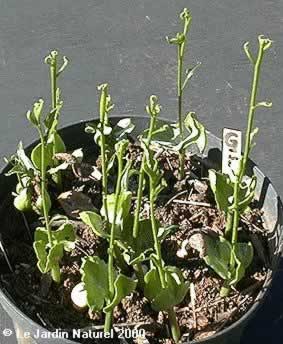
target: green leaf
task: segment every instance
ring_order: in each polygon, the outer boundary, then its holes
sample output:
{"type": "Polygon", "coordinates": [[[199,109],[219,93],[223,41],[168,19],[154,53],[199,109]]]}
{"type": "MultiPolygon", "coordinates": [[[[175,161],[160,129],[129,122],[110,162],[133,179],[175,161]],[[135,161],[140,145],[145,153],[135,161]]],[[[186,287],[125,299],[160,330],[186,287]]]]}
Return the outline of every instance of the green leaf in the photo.
{"type": "Polygon", "coordinates": [[[134,280],[122,274],[119,274],[116,279],[114,283],[114,294],[113,298],[109,304],[105,307],[104,307],[103,311],[106,313],[114,309],[114,307],[118,305],[120,303],[122,299],[132,293],[136,288],[137,284],[137,280],[134,280]]]}
{"type": "MultiPolygon", "coordinates": [[[[133,224],[134,220],[132,215],[129,215],[123,222],[120,236],[120,240],[124,243],[124,246],[126,246],[127,250],[124,250],[123,255],[125,260],[129,265],[133,265],[143,261],[147,259],[154,249],[154,239],[153,239],[151,223],[150,219],[146,219],[140,220],[139,225],[139,234],[137,239],[134,239],[132,235],[133,224]]],[[[156,224],[159,225],[159,223],[156,224]]]]}
{"type": "Polygon", "coordinates": [[[254,198],[256,186],[257,184],[257,180],[256,176],[251,177],[253,178],[246,178],[244,182],[240,186],[240,190],[239,195],[240,193],[240,199],[238,207],[240,213],[244,213],[254,198]]]}
{"type": "Polygon", "coordinates": [[[33,247],[36,254],[37,260],[38,260],[37,265],[41,273],[45,273],[47,261],[47,251],[46,251],[48,243],[48,237],[47,232],[45,228],[40,228],[40,227],[35,230],[35,240],[33,244],[33,247]]]}
{"type": "Polygon", "coordinates": [[[87,225],[90,226],[94,233],[99,236],[104,238],[108,238],[109,236],[105,231],[102,217],[98,214],[94,212],[89,211],[85,211],[80,213],[80,217],[83,222],[87,225]]]}
{"type": "MultiPolygon", "coordinates": [[[[131,206],[132,193],[129,191],[124,191],[123,193],[122,191],[118,198],[118,204],[116,218],[116,224],[120,226],[122,222],[125,217],[129,214],[131,206]]],[[[108,218],[110,223],[113,223],[114,219],[115,198],[115,194],[109,194],[111,195],[107,195],[107,202],[108,218]]],[[[105,217],[105,211],[103,207],[102,207],[101,211],[101,215],[105,217]]]]}
{"type": "Polygon", "coordinates": [[[27,171],[31,170],[35,170],[35,167],[32,162],[27,156],[25,153],[22,142],[20,141],[18,145],[17,151],[16,153],[20,161],[27,171]]]}
{"type": "Polygon", "coordinates": [[[84,282],[87,293],[87,300],[89,308],[94,311],[101,311],[105,303],[105,299],[109,299],[108,281],[107,268],[107,264],[97,256],[92,257],[88,257],[84,259],[81,267],[82,281],[84,282]]]}
{"type": "Polygon", "coordinates": [[[64,245],[61,243],[57,243],[52,246],[48,253],[47,258],[45,272],[46,273],[54,269],[58,270],[60,260],[62,259],[64,252],[64,245]]]}
{"type": "Polygon", "coordinates": [[[244,277],[246,269],[252,262],[254,253],[252,243],[236,243],[233,250],[231,243],[222,236],[213,238],[207,235],[202,235],[203,243],[203,248],[193,247],[196,249],[204,251],[204,256],[203,258],[207,265],[211,267],[221,278],[228,281],[230,285],[235,285],[244,277]],[[231,257],[234,258],[234,262],[231,267],[231,257]]]}
{"type": "Polygon", "coordinates": [[[75,243],[76,237],[74,228],[72,224],[68,222],[66,222],[61,225],[56,231],[52,231],[52,236],[53,238],[55,243],[59,243],[63,244],[65,252],[66,251],[70,251],[74,249],[75,247],[75,243]]]}
{"type": "Polygon", "coordinates": [[[47,229],[43,227],[39,227],[35,230],[34,237],[34,242],[33,246],[38,260],[37,266],[42,273],[46,273],[52,270],[59,270],[59,263],[63,256],[64,250],[68,251],[73,250],[76,238],[73,226],[70,223],[66,222],[59,227],[56,231],[51,231],[52,240],[51,247],[49,242],[47,229]]]}
{"type": "Polygon", "coordinates": [[[241,260],[241,262],[245,268],[249,268],[248,267],[252,262],[254,256],[254,252],[252,244],[250,242],[248,243],[237,243],[235,246],[235,255],[240,262],[241,260]]]}
{"type": "Polygon", "coordinates": [[[252,245],[249,241],[249,243],[237,243],[235,246],[234,256],[236,261],[236,266],[232,279],[230,283],[231,285],[236,284],[244,277],[246,269],[247,269],[252,262],[254,255],[254,250],[252,245]]]}
{"type": "Polygon", "coordinates": [[[233,185],[228,176],[216,171],[210,168],[209,173],[209,178],[210,186],[214,194],[215,200],[217,204],[218,209],[223,211],[227,214],[228,210],[232,203],[233,191],[233,185]]]}
{"type": "Polygon", "coordinates": [[[15,198],[13,203],[14,203],[15,208],[22,212],[26,212],[32,210],[32,196],[30,190],[27,188],[23,188],[15,198]]]}
{"type": "MultiPolygon", "coordinates": [[[[41,169],[41,150],[42,146],[40,142],[32,151],[31,155],[31,159],[34,165],[39,169],[41,169]]],[[[45,156],[44,167],[46,170],[48,166],[52,166],[53,162],[52,157],[53,159],[52,143],[51,145],[50,143],[45,146],[44,145],[45,156]]]]}
{"type": "Polygon", "coordinates": [[[182,302],[188,291],[189,287],[189,283],[184,281],[182,273],[178,268],[170,266],[164,267],[165,283],[165,288],[162,287],[158,271],[154,266],[145,276],[145,284],[144,291],[145,295],[151,302],[152,308],[156,311],[167,310],[178,304],[182,302]]]}
{"type": "Polygon", "coordinates": [[[62,153],[66,152],[66,147],[64,142],[60,135],[56,132],[53,135],[52,139],[53,145],[53,152],[54,154],[58,153],[62,153]]]}
{"type": "Polygon", "coordinates": [[[227,241],[224,237],[220,236],[219,238],[212,238],[206,235],[203,235],[204,240],[205,244],[205,254],[204,259],[207,265],[208,265],[222,278],[226,280],[230,279],[230,271],[229,269],[232,247],[229,241],[227,241]]]}
{"type": "Polygon", "coordinates": [[[38,125],[40,122],[41,117],[44,103],[45,102],[41,99],[39,99],[39,101],[34,103],[32,111],[28,111],[27,114],[27,118],[33,125],[38,126],[38,125]]]}
{"type": "Polygon", "coordinates": [[[58,122],[57,118],[58,114],[58,110],[57,107],[53,109],[47,114],[47,115],[44,121],[44,123],[47,129],[50,129],[48,130],[53,131],[52,129],[57,127],[58,122]]]}
{"type": "Polygon", "coordinates": [[[132,132],[134,130],[135,126],[132,122],[131,118],[124,118],[119,121],[113,129],[113,134],[116,140],[116,141],[121,140],[126,136],[132,132]]]}
{"type": "Polygon", "coordinates": [[[56,243],[50,247],[48,239],[47,229],[40,227],[35,230],[35,240],[33,245],[38,261],[37,265],[39,269],[42,273],[46,273],[54,269],[58,269],[59,265],[59,262],[63,256],[63,252],[64,246],[62,243],[56,243]]]}
{"type": "Polygon", "coordinates": [[[177,145],[175,149],[178,151],[185,149],[186,149],[191,145],[195,143],[202,154],[206,146],[207,140],[207,136],[206,131],[204,127],[197,119],[195,113],[191,112],[189,112],[184,121],[185,128],[187,129],[190,134],[182,141],[177,145]]]}

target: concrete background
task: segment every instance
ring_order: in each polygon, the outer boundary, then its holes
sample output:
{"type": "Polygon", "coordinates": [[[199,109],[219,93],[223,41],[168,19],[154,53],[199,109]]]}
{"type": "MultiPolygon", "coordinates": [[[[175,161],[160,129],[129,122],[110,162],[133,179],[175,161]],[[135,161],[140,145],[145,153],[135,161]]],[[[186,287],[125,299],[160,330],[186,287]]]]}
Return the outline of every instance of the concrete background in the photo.
{"type": "MultiPolygon", "coordinates": [[[[261,109],[257,111],[257,124],[260,130],[252,157],[272,180],[279,194],[283,195],[281,150],[283,142],[283,102],[281,82],[283,74],[282,62],[283,54],[282,44],[283,28],[283,0],[200,0],[196,1],[172,0],[20,0],[0,0],[0,157],[13,153],[20,138],[27,144],[37,135],[28,124],[25,113],[39,96],[49,101],[49,88],[48,69],[43,60],[50,50],[56,49],[70,58],[70,64],[60,81],[65,104],[62,116],[62,125],[90,118],[96,113],[97,105],[96,84],[109,81],[116,114],[144,114],[144,106],[148,95],[157,94],[163,107],[163,117],[174,118],[176,112],[175,81],[176,77],[175,48],[166,43],[165,36],[176,33],[179,29],[178,14],[185,5],[192,11],[193,18],[185,64],[190,68],[198,61],[203,62],[185,95],[185,110],[195,111],[211,132],[220,137],[223,126],[245,129],[248,98],[251,79],[251,68],[242,48],[244,41],[249,40],[252,48],[257,49],[257,34],[265,34],[275,41],[273,47],[266,55],[263,67],[259,100],[272,100],[274,105],[271,110],[261,109]]],[[[274,286],[278,292],[276,299],[268,303],[270,308],[263,312],[260,326],[254,323],[242,343],[260,342],[264,339],[270,343],[281,343],[282,335],[280,316],[283,303],[280,281],[274,286]]],[[[13,343],[14,339],[0,338],[0,344],[13,343]]],[[[8,320],[2,313],[0,317],[1,329],[8,320]]]]}

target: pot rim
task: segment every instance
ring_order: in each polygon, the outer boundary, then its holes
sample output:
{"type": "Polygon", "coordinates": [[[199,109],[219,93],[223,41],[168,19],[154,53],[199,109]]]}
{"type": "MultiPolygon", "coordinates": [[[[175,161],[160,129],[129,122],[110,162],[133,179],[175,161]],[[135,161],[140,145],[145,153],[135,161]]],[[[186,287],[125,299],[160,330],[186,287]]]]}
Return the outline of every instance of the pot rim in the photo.
{"type": "MultiPolygon", "coordinates": [[[[278,256],[272,270],[268,269],[267,275],[263,285],[256,298],[254,303],[244,315],[227,327],[204,339],[189,341],[193,344],[204,343],[208,340],[216,339],[223,335],[224,335],[244,321],[250,319],[253,315],[261,306],[267,294],[270,289],[279,265],[281,248],[279,248],[278,256]]],[[[17,307],[17,306],[5,292],[1,287],[0,289],[0,304],[2,304],[2,300],[19,316],[26,322],[37,328],[41,331],[49,331],[29,317],[17,307]]],[[[70,129],[72,127],[89,123],[98,119],[98,117],[86,120],[82,120],[68,124],[59,128],[59,132],[70,129]]],[[[122,114],[120,115],[112,115],[109,120],[115,119],[114,120],[126,118],[149,120],[149,116],[143,115],[132,115],[122,114]]],[[[281,212],[283,209],[282,202],[275,189],[271,181],[270,186],[275,192],[277,194],[281,212]]],[[[221,143],[222,140],[207,130],[205,131],[218,142],[221,143]]],[[[169,123],[173,123],[174,121],[163,117],[159,117],[159,120],[169,123]]],[[[95,326],[89,326],[91,327],[81,328],[81,330],[95,330],[95,326]]],[[[0,174],[4,174],[7,167],[5,164],[1,169],[0,174]]],[[[79,343],[69,339],[63,339],[67,343],[79,343]]],[[[37,143],[37,140],[24,147],[25,149],[37,143]]],[[[262,171],[255,165],[259,174],[265,177],[262,171]]],[[[68,330],[62,329],[63,332],[68,330]]],[[[281,236],[281,242],[282,240],[282,234],[281,236]]],[[[254,164],[252,160],[250,161],[254,164]]]]}

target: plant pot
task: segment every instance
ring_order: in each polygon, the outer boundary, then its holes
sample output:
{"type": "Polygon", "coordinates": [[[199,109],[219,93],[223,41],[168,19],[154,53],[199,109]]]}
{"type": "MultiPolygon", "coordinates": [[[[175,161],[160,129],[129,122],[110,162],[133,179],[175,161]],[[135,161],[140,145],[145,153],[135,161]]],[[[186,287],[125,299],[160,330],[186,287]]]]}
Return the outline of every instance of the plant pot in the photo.
{"type": "MultiPolygon", "coordinates": [[[[269,180],[258,168],[252,161],[249,161],[248,168],[248,174],[252,169],[258,180],[256,192],[256,198],[264,212],[264,219],[268,234],[269,256],[267,257],[270,264],[265,282],[262,289],[253,305],[244,316],[230,326],[216,334],[203,340],[195,341],[189,343],[205,343],[210,344],[231,343],[239,343],[242,332],[246,327],[249,321],[256,313],[264,301],[264,299],[270,289],[273,278],[278,268],[281,253],[282,239],[281,227],[283,223],[282,212],[283,208],[279,197],[269,180]]],[[[46,331],[43,327],[32,320],[21,311],[9,296],[9,292],[0,283],[0,303],[8,314],[13,320],[17,327],[32,334],[36,333],[38,329],[41,331],[46,331]]],[[[65,142],[68,150],[73,150],[81,146],[86,153],[97,152],[93,140],[92,136],[84,133],[84,129],[86,122],[82,122],[66,127],[60,130],[60,134],[65,142]]],[[[203,162],[208,167],[219,168],[221,163],[221,141],[209,132],[208,134],[208,143],[203,162]]],[[[4,177],[7,167],[2,172],[0,176],[0,218],[5,220],[7,202],[13,203],[11,193],[15,186],[15,179],[4,177]]],[[[12,239],[19,238],[23,234],[6,221],[1,227],[1,232],[4,242],[7,238],[12,239]]],[[[137,116],[133,118],[136,127],[133,135],[135,136],[147,127],[148,121],[146,117],[137,116]]],[[[60,338],[41,339],[36,342],[40,343],[74,343],[74,341],[60,338]]],[[[113,124],[125,116],[120,117],[112,117],[113,124]]],[[[34,143],[26,148],[29,153],[36,143],[34,143]]],[[[0,265],[4,267],[5,262],[1,258],[0,265]]],[[[128,342],[124,339],[121,339],[122,342],[128,342]]]]}

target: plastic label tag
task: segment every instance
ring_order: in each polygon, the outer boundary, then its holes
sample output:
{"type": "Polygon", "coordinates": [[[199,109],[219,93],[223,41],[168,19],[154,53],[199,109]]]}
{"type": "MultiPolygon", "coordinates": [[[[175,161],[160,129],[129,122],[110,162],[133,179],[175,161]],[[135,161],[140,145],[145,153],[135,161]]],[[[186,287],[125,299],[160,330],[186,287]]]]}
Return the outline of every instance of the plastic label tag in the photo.
{"type": "Polygon", "coordinates": [[[234,183],[235,180],[235,173],[238,171],[241,157],[242,139],[242,132],[234,129],[224,128],[223,131],[222,155],[222,173],[227,174],[234,183]]]}

